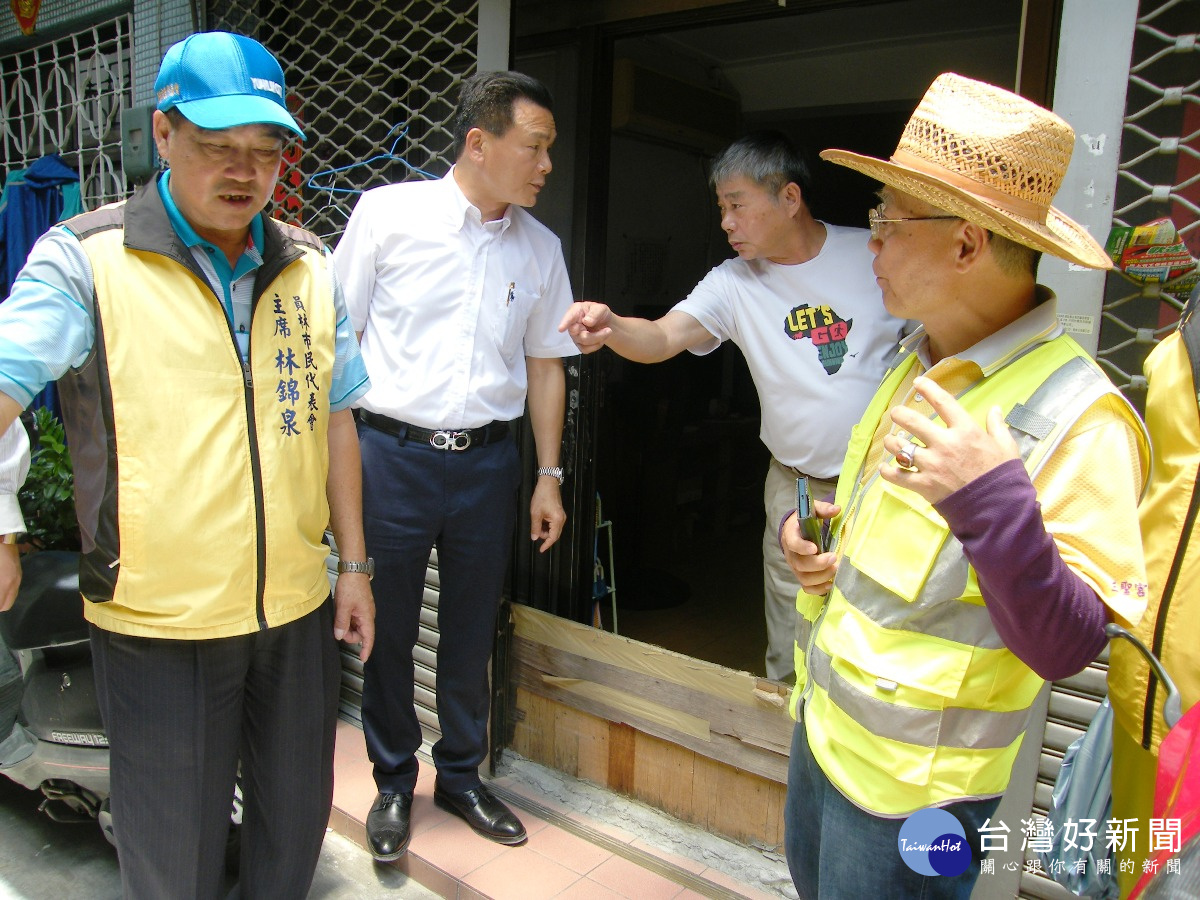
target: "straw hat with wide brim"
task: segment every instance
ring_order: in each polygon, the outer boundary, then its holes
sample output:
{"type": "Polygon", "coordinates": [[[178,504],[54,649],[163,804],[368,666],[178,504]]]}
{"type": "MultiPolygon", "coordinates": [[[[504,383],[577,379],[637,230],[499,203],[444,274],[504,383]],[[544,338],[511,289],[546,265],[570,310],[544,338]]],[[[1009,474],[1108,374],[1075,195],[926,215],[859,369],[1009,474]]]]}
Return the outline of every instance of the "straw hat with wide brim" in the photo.
{"type": "Polygon", "coordinates": [[[1051,205],[1068,167],[1074,143],[1074,130],[1057,115],[1007,90],[947,72],[934,80],[907,124],[890,162],[837,149],[823,150],[821,158],[852,168],[900,191],[1034,249],[1090,268],[1111,269],[1111,259],[1085,229],[1051,205]]]}

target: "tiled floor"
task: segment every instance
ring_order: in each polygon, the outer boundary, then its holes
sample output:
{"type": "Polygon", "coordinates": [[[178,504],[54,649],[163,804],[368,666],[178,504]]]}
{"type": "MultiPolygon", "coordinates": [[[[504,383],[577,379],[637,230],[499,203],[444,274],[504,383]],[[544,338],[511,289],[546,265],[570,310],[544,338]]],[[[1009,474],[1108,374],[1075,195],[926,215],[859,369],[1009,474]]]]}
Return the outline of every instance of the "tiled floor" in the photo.
{"type": "MultiPolygon", "coordinates": [[[[530,837],[518,848],[503,847],[475,834],[463,821],[433,806],[433,766],[425,765],[419,778],[412,811],[413,834],[408,853],[396,865],[421,884],[449,899],[544,900],[555,897],[576,900],[662,900],[707,897],[744,897],[777,900],[774,896],[740,883],[702,863],[665,853],[606,823],[597,822],[559,805],[524,785],[502,778],[491,783],[513,801],[530,837]],[[529,811],[530,806],[544,811],[544,817],[529,811]]],[[[365,846],[364,819],[376,793],[361,731],[351,723],[339,722],[335,763],[334,811],[330,821],[336,831],[365,846]]]]}

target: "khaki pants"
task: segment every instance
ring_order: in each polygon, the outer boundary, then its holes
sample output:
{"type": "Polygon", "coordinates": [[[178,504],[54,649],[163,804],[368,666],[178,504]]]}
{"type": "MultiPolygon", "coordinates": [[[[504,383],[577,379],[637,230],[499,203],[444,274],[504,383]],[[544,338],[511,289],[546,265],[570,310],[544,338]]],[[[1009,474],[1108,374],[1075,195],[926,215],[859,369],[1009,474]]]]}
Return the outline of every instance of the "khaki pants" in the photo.
{"type": "MultiPolygon", "coordinates": [[[[790,469],[772,458],[767,472],[764,490],[764,503],[766,518],[763,539],[764,602],[767,631],[766,675],[770,679],[794,683],[794,644],[796,625],[796,597],[800,586],[784,557],[778,541],[779,522],[787,512],[795,508],[796,474],[790,469]]],[[[819,481],[810,478],[809,491],[816,500],[831,496],[836,487],[836,481],[819,481]]]]}

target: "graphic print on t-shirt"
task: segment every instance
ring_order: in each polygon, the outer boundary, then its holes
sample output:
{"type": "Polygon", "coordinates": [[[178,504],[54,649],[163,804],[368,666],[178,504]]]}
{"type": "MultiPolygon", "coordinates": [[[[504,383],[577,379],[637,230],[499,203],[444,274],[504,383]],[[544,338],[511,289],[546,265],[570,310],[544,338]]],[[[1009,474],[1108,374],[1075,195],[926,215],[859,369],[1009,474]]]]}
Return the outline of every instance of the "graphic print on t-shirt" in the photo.
{"type": "Polygon", "coordinates": [[[827,373],[831,375],[839,371],[847,355],[848,346],[846,338],[853,325],[853,319],[845,320],[827,304],[814,307],[805,304],[791,309],[784,323],[784,333],[792,340],[809,339],[817,350],[820,363],[827,373]]]}

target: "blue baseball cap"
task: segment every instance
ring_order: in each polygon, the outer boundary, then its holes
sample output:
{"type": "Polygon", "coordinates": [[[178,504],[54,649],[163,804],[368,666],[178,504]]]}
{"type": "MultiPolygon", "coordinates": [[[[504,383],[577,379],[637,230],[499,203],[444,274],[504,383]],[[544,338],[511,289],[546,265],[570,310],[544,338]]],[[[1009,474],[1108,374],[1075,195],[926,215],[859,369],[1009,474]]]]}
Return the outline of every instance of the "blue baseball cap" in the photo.
{"type": "Polygon", "coordinates": [[[224,32],[204,32],[193,34],[172,46],[164,56],[155,84],[158,110],[165,112],[175,108],[195,125],[206,129],[219,130],[251,124],[275,124],[289,129],[303,140],[306,136],[288,110],[285,102],[286,90],[282,69],[274,57],[258,42],[245,36],[224,32]]]}

